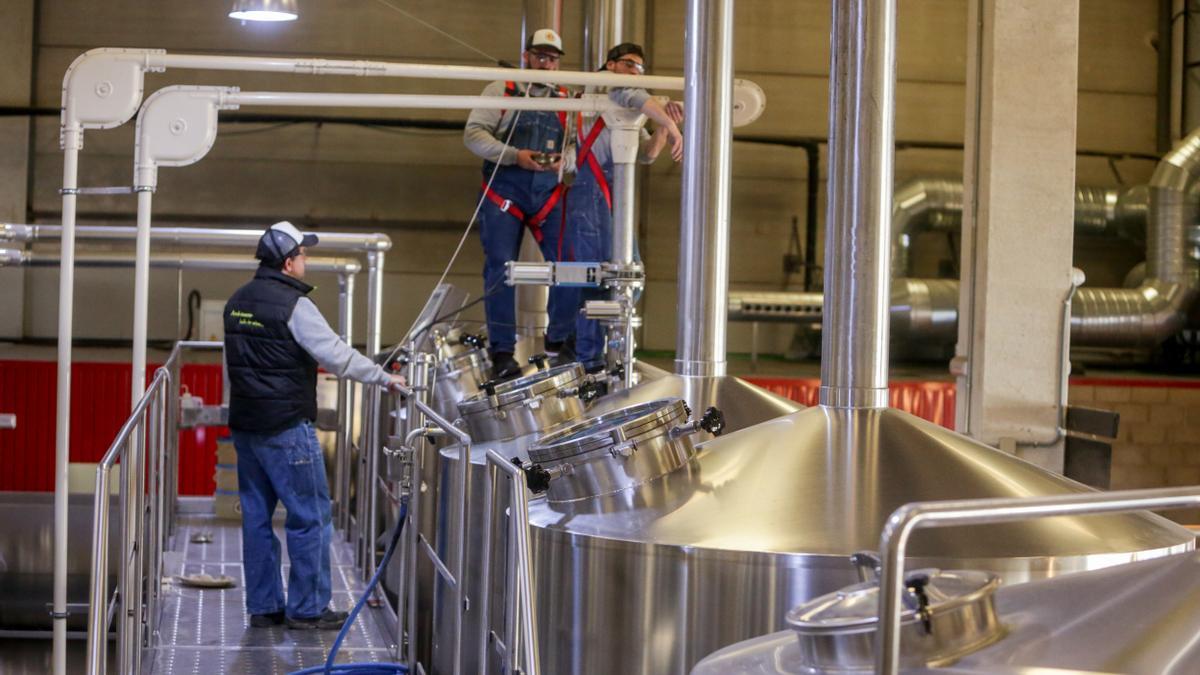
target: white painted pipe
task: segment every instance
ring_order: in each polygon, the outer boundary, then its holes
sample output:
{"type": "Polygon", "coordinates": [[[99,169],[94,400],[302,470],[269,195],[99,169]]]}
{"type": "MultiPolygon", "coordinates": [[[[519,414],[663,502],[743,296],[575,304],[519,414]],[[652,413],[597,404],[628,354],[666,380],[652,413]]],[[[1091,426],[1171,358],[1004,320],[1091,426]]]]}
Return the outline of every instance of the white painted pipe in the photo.
{"type": "Polygon", "coordinates": [[[153,190],[148,188],[137,191],[137,230],[134,275],[134,305],[132,338],[133,344],[131,379],[131,410],[137,406],[145,391],[145,373],[146,367],[150,246],[150,231],[153,190]]]}
{"type": "Polygon", "coordinates": [[[608,72],[553,71],[526,69],[352,60],[197,55],[156,53],[152,50],[125,50],[131,52],[145,51],[144,69],[174,68],[287,73],[309,75],[340,75],[474,81],[507,81],[578,86],[613,87],[635,87],[679,91],[684,89],[683,77],[618,75],[608,72]]]}
{"type": "Polygon", "coordinates": [[[68,121],[62,128],[62,144],[64,151],[62,202],[63,233],[62,238],[62,260],[59,284],[59,303],[57,357],[58,361],[57,378],[56,456],[54,510],[53,600],[52,615],[52,666],[54,675],[66,675],[66,643],[69,467],[69,424],[71,373],[70,368],[73,331],[74,231],[76,211],[78,155],[82,145],[82,126],[70,123],[72,110],[68,104],[64,115],[68,121]]]}
{"type": "Polygon", "coordinates": [[[625,110],[606,96],[595,95],[577,98],[518,97],[443,95],[301,92],[231,92],[221,96],[220,103],[226,105],[239,105],[377,108],[400,109],[448,109],[467,110],[482,109],[536,111],[558,111],[598,113],[625,110]]]}

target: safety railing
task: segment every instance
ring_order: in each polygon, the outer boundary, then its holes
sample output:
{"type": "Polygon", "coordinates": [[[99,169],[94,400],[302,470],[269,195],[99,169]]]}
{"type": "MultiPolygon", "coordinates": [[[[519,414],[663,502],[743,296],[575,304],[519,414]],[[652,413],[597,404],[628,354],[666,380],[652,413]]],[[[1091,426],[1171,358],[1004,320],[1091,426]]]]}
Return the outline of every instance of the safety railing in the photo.
{"type": "Polygon", "coordinates": [[[524,471],[491,448],[486,451],[487,480],[484,485],[484,527],[481,595],[479,605],[480,628],[479,635],[479,672],[485,675],[490,671],[491,651],[495,650],[503,664],[501,672],[525,675],[540,675],[540,664],[537,634],[536,607],[533,596],[533,571],[529,522],[528,490],[524,471]],[[502,640],[490,627],[490,600],[494,586],[492,556],[494,542],[497,483],[501,473],[509,479],[508,532],[505,605],[505,635],[502,640]]]}
{"type": "Polygon", "coordinates": [[[221,349],[221,342],[179,341],[165,364],[156,371],[153,379],[99,463],[96,473],[86,668],[88,675],[98,675],[107,672],[109,631],[115,621],[117,644],[117,670],[121,673],[139,673],[142,649],[146,641],[147,627],[157,620],[160,601],[163,551],[173,525],[178,486],[178,389],[181,354],[190,349],[221,349]],[[117,589],[109,596],[109,523],[111,476],[113,468],[119,465],[119,508],[121,527],[118,549],[117,589]]]}
{"type": "Polygon", "coordinates": [[[876,648],[877,674],[894,675],[898,672],[900,657],[900,632],[904,565],[908,540],[916,529],[1002,523],[1045,517],[1176,509],[1200,506],[1200,487],[1187,487],[1076,494],[1034,498],[1007,498],[921,502],[906,504],[891,514],[882,531],[880,545],[882,564],[881,576],[880,625],[876,648]]]}
{"type": "MultiPolygon", "coordinates": [[[[161,368],[167,370],[172,382],[176,383],[169,393],[170,400],[166,410],[166,428],[171,431],[168,435],[165,469],[164,473],[167,481],[164,499],[164,519],[167,537],[174,534],[178,501],[178,464],[179,434],[175,432],[180,428],[179,395],[183,354],[189,351],[210,351],[223,350],[223,343],[218,341],[178,341],[161,368]]],[[[228,382],[224,382],[224,403],[228,401],[229,389],[228,382]]]]}
{"type": "Polygon", "coordinates": [[[163,497],[164,485],[162,468],[165,455],[164,412],[168,406],[171,379],[167,370],[160,367],[146,392],[97,467],[92,555],[91,590],[88,626],[88,674],[93,675],[106,672],[109,617],[114,616],[116,623],[118,648],[117,667],[121,673],[138,673],[146,618],[154,615],[158,599],[158,583],[145,584],[145,578],[156,579],[161,575],[163,497]],[[120,459],[120,490],[119,505],[121,528],[118,553],[118,583],[111,610],[108,589],[108,533],[111,471],[120,459]],[[144,615],[143,600],[147,592],[150,606],[144,615]]]}
{"type": "MultiPolygon", "coordinates": [[[[387,452],[402,455],[402,461],[411,463],[410,476],[405,483],[412,492],[401,554],[403,586],[400,595],[404,604],[397,608],[397,633],[403,645],[403,659],[413,674],[423,669],[418,662],[417,645],[417,584],[418,552],[422,552],[432,564],[435,571],[449,588],[453,611],[450,647],[453,651],[451,674],[459,675],[463,672],[462,655],[464,613],[466,609],[465,582],[464,576],[466,560],[466,534],[468,507],[467,487],[472,441],[469,435],[442,416],[423,400],[428,391],[419,391],[410,387],[402,387],[400,393],[406,398],[403,404],[407,409],[403,447],[387,452]],[[449,537],[454,560],[449,566],[420,531],[421,513],[420,487],[422,479],[421,453],[413,445],[419,438],[447,437],[458,444],[461,454],[455,481],[460,499],[449,537]]],[[[426,368],[429,364],[424,360],[413,360],[426,368]]]]}

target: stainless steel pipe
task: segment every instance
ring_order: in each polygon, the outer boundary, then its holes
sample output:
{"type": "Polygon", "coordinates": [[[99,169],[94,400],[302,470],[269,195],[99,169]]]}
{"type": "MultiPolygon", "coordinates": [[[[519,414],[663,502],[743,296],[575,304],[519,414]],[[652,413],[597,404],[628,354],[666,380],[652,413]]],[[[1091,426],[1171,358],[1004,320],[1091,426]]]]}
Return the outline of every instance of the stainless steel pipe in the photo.
{"type": "Polygon", "coordinates": [[[674,372],[687,376],[720,376],[726,374],[727,297],[730,225],[733,62],[733,0],[687,0],[684,63],[685,105],[690,118],[684,128],[686,150],[682,166],[681,237],[678,277],[677,351],[674,372]]]}
{"type": "MultiPolygon", "coordinates": [[[[202,254],[179,253],[175,254],[151,254],[148,265],[152,268],[194,270],[255,270],[260,263],[251,257],[231,254],[202,254]]],[[[96,252],[75,255],[76,267],[124,268],[135,267],[135,258],[132,253],[96,252]]],[[[315,257],[306,259],[307,271],[318,273],[355,274],[361,271],[361,262],[350,258],[322,258],[315,257]]],[[[20,257],[20,264],[28,267],[59,268],[63,262],[61,256],[37,251],[24,251],[20,257]]]]}
{"type": "MultiPolygon", "coordinates": [[[[229,247],[251,250],[256,244],[264,228],[260,225],[248,225],[244,228],[153,227],[150,234],[151,241],[155,244],[186,246],[229,247]]],[[[381,233],[365,233],[319,232],[321,249],[348,251],[388,251],[392,245],[390,237],[381,233]]],[[[42,224],[0,223],[0,241],[28,242],[61,239],[63,232],[62,225],[42,224]]],[[[76,238],[81,240],[132,241],[136,240],[137,228],[125,226],[75,226],[76,238]]]]}
{"type": "Polygon", "coordinates": [[[823,323],[820,404],[844,408],[882,408],[888,405],[887,391],[891,197],[893,183],[896,15],[895,0],[846,0],[833,3],[833,25],[831,45],[830,141],[825,280],[826,302],[823,323]]]}

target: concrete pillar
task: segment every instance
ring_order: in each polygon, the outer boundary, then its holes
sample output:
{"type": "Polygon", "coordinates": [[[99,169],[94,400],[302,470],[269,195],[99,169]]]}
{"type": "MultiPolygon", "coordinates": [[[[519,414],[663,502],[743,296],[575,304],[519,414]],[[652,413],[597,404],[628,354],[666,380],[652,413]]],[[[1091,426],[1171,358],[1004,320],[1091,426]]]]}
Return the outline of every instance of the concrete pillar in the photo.
{"type": "Polygon", "coordinates": [[[1050,470],[1062,471],[1062,441],[1055,442],[1062,400],[1060,377],[1063,303],[1071,285],[1075,170],[1079,0],[970,0],[965,144],[962,276],[958,352],[952,368],[958,375],[957,428],[980,440],[1003,447],[1050,470]]]}

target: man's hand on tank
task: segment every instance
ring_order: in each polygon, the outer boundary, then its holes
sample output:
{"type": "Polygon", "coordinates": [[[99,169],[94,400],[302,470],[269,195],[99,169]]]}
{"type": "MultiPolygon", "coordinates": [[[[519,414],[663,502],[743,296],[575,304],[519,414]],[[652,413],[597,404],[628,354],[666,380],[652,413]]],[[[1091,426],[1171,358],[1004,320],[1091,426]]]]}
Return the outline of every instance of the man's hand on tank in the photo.
{"type": "Polygon", "coordinates": [[[389,389],[394,392],[399,392],[400,387],[406,387],[407,383],[404,375],[390,374],[391,382],[389,389]]]}

